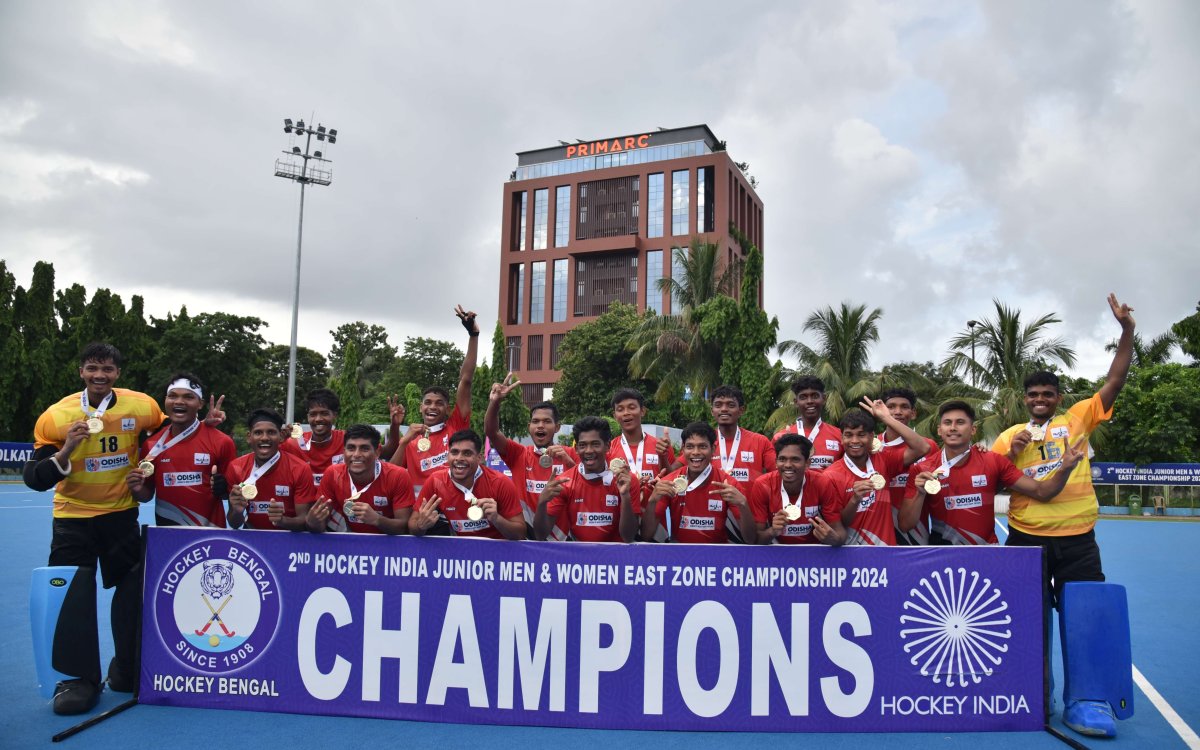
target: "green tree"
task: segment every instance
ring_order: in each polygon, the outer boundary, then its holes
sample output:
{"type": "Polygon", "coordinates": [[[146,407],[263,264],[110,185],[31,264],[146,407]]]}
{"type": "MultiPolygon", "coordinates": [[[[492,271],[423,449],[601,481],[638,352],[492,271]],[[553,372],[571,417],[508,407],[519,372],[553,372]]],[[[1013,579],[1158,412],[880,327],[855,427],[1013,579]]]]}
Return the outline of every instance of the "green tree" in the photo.
{"type": "Polygon", "coordinates": [[[16,317],[23,341],[28,385],[19,402],[18,412],[24,415],[21,427],[26,434],[30,434],[37,417],[50,405],[68,393],[81,387],[78,375],[78,347],[65,362],[57,358],[56,346],[60,333],[54,307],[54,270],[52,264],[38,261],[34,266],[31,282],[28,292],[19,286],[14,296],[16,317]]]}
{"type": "Polygon", "coordinates": [[[330,332],[334,340],[328,359],[328,365],[333,375],[342,377],[345,363],[347,345],[353,341],[358,355],[357,382],[361,394],[367,394],[372,384],[377,383],[396,359],[397,349],[388,343],[386,329],[381,326],[356,321],[342,325],[330,332]]]}
{"type": "Polygon", "coordinates": [[[24,440],[32,430],[25,427],[28,415],[19,413],[19,406],[28,387],[28,379],[23,338],[20,333],[16,316],[14,297],[17,291],[16,277],[8,270],[6,262],[0,258],[0,392],[6,395],[0,399],[0,440],[24,440]]]}
{"type": "Polygon", "coordinates": [[[360,368],[356,342],[350,338],[341,350],[341,374],[333,378],[331,385],[340,400],[340,410],[336,426],[343,429],[348,426],[359,422],[363,401],[359,381],[360,368]]]}
{"type": "MultiPolygon", "coordinates": [[[[658,382],[655,397],[660,403],[688,388],[702,404],[709,389],[720,384],[723,340],[702,336],[700,308],[710,301],[722,297],[732,300],[737,290],[737,280],[741,273],[741,263],[722,264],[720,247],[694,237],[689,248],[674,248],[674,265],[682,269],[682,275],[658,279],[658,290],[670,292],[673,307],[680,310],[678,314],[648,315],[642,319],[628,346],[635,352],[630,360],[629,372],[633,377],[658,382]]],[[[707,410],[702,408],[695,416],[702,416],[707,410]]]]}
{"type": "MultiPolygon", "coordinates": [[[[1171,359],[1172,351],[1178,342],[1175,335],[1169,331],[1146,341],[1139,333],[1134,333],[1133,348],[1133,354],[1131,367],[1135,368],[1165,364],[1171,359]]],[[[1118,345],[1117,339],[1106,344],[1105,351],[1110,352],[1116,352],[1118,345]]]]}
{"type": "MultiPolygon", "coordinates": [[[[290,346],[277,344],[268,346],[263,353],[263,363],[260,378],[263,403],[283,414],[286,408],[287,388],[290,354],[290,346]]],[[[329,376],[324,356],[313,350],[298,346],[294,401],[298,412],[303,409],[305,395],[312,389],[328,386],[329,376]]]]}
{"type": "MultiPolygon", "coordinates": [[[[657,383],[646,379],[631,379],[629,375],[631,354],[626,345],[644,320],[631,305],[614,302],[606,312],[594,320],[578,325],[567,333],[560,345],[558,369],[563,373],[555,388],[555,400],[565,422],[571,423],[584,416],[593,415],[603,416],[611,413],[610,398],[617,389],[628,386],[639,389],[644,395],[657,391],[657,383]]],[[[648,419],[655,423],[659,419],[648,419]]]]}
{"type": "Polygon", "coordinates": [[[373,389],[373,393],[401,393],[408,383],[413,383],[422,389],[432,386],[441,386],[453,394],[457,384],[465,353],[450,342],[420,337],[410,337],[405,340],[403,353],[391,364],[373,389]]]}
{"type": "Polygon", "coordinates": [[[1197,304],[1197,312],[1179,321],[1172,326],[1172,332],[1184,353],[1191,357],[1193,366],[1200,363],[1200,304],[1197,304]]]}
{"type": "MultiPolygon", "coordinates": [[[[782,355],[795,354],[801,363],[798,372],[815,375],[826,385],[826,417],[835,424],[846,410],[856,405],[863,396],[878,394],[883,384],[881,378],[867,369],[871,348],[879,339],[878,323],[883,314],[880,308],[867,309],[866,305],[853,306],[843,301],[836,310],[831,306],[812,312],[803,324],[803,330],[814,335],[817,344],[813,347],[796,340],[783,341],[778,348],[782,355]]],[[[798,418],[790,393],[784,395],[783,402],[769,419],[769,428],[775,429],[798,418]]]]}
{"type": "Polygon", "coordinates": [[[979,421],[981,438],[993,438],[1009,426],[1028,420],[1024,404],[1023,380],[1028,373],[1040,369],[1048,369],[1057,363],[1070,368],[1075,362],[1075,350],[1060,338],[1048,338],[1050,326],[1061,321],[1052,314],[1046,314],[1023,326],[1020,311],[994,300],[995,318],[982,320],[974,329],[960,332],[950,342],[951,353],[941,365],[967,380],[975,382],[990,395],[988,413],[979,421]],[[973,336],[975,344],[976,359],[971,356],[973,336]]]}
{"type": "Polygon", "coordinates": [[[1200,459],[1200,368],[1188,367],[1175,363],[1134,368],[1116,401],[1103,448],[1096,451],[1104,460],[1130,462],[1141,465],[1157,462],[1194,462],[1200,459]]]}
{"type": "MultiPolygon", "coordinates": [[[[493,332],[491,367],[486,362],[477,367],[473,383],[472,425],[480,435],[484,435],[483,422],[487,407],[492,384],[504,380],[508,371],[505,365],[506,340],[502,326],[498,320],[493,332]]],[[[500,430],[507,438],[518,439],[527,435],[530,411],[523,403],[520,388],[509,394],[500,407],[500,430]]]]}

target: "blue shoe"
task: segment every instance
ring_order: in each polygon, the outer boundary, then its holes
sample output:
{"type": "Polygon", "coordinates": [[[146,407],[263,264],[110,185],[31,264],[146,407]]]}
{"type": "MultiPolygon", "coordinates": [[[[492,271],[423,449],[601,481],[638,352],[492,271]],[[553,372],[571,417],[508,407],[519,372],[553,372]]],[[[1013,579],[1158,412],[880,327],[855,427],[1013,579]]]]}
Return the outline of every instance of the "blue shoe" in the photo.
{"type": "Polygon", "coordinates": [[[1067,727],[1082,735],[1097,737],[1116,737],[1115,718],[1111,708],[1106,702],[1098,701],[1081,701],[1071,702],[1064,710],[1063,719],[1067,727]]]}

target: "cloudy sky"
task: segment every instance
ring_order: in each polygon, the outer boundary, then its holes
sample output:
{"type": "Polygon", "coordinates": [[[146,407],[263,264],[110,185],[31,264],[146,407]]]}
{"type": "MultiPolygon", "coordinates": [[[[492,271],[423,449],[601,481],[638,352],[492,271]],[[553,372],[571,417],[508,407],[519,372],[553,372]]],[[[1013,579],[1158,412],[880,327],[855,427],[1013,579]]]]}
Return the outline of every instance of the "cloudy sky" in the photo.
{"type": "Polygon", "coordinates": [[[150,312],[227,310],[268,320],[267,339],[287,343],[299,188],[273,176],[274,158],[290,144],[280,122],[301,117],[339,128],[332,187],[310,189],[306,209],[300,342],[325,353],[331,327],[356,318],[385,325],[396,345],[410,335],[463,338],[451,310],[456,301],[479,311],[486,331],[495,323],[503,184],[522,149],[707,122],[737,160],[749,161],[765,205],[766,305],[782,322],[782,338],[803,338],[801,323],[813,308],[846,300],[884,309],[875,362],[941,359],[948,338],[1000,299],[1032,316],[1055,311],[1080,356],[1076,373],[1095,378],[1108,366],[1103,346],[1118,331],[1103,300],[1110,289],[1136,307],[1140,329],[1153,336],[1194,310],[1200,295],[1200,4],[1193,2],[813,2],[491,3],[51,2],[10,0],[0,5],[0,253],[24,285],[36,259],[54,261],[60,287],[76,282],[144,296],[150,312]]]}

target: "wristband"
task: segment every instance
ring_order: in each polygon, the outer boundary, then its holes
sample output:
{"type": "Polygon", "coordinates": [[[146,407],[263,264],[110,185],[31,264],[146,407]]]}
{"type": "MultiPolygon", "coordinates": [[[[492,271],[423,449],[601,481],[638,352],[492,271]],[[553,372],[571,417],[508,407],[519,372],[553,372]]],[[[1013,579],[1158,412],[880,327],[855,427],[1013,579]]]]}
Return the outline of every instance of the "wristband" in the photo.
{"type": "Polygon", "coordinates": [[[474,337],[479,337],[480,333],[481,332],[475,331],[469,331],[469,337],[476,338],[474,337]]]}
{"type": "Polygon", "coordinates": [[[66,461],[67,465],[65,469],[57,462],[57,454],[53,454],[49,457],[52,463],[62,476],[66,476],[70,474],[71,468],[71,463],[69,457],[66,461]]]}

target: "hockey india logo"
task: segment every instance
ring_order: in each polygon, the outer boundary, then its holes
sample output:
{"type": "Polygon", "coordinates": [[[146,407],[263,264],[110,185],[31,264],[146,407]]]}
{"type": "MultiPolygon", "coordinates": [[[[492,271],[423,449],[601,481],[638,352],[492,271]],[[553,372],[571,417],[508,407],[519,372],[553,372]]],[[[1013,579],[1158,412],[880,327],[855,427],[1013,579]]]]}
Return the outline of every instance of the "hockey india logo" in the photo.
{"type": "Polygon", "coordinates": [[[1012,618],[1007,612],[1008,605],[990,579],[961,567],[955,570],[948,567],[922,578],[903,604],[900,635],[911,664],[919,669],[920,674],[948,687],[964,688],[992,675],[1002,662],[1002,655],[1008,653],[1012,618]]]}
{"type": "Polygon", "coordinates": [[[198,545],[190,545],[179,551],[163,570],[156,589],[155,614],[158,630],[164,644],[174,657],[188,668],[205,673],[233,672],[246,667],[264,653],[274,638],[281,612],[277,580],[266,559],[246,544],[223,539],[209,539],[198,545]]]}

